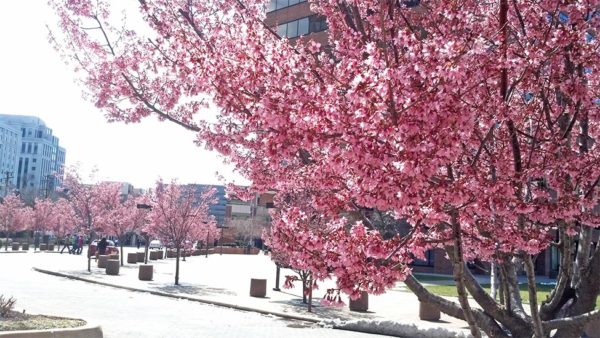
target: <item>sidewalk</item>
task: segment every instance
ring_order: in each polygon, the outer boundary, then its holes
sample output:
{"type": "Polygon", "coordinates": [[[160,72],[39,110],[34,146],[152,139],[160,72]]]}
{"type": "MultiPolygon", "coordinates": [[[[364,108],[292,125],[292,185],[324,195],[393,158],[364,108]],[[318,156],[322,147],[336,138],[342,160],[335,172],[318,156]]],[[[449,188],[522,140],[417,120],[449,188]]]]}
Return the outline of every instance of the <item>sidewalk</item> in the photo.
{"type": "MultiPolygon", "coordinates": [[[[393,333],[397,331],[384,331],[394,325],[407,332],[418,332],[422,337],[461,336],[469,336],[466,323],[443,314],[439,322],[422,321],[418,318],[419,306],[417,298],[401,284],[382,295],[369,295],[369,311],[365,313],[349,311],[347,295],[344,299],[346,305],[342,308],[322,306],[320,302],[327,288],[335,287],[335,282],[329,281],[319,284],[319,289],[313,292],[313,313],[307,312],[306,304],[302,304],[302,289],[298,281],[293,289],[283,289],[285,275],[293,275],[292,270],[282,269],[280,276],[280,291],[272,291],[275,284],[275,266],[268,255],[224,255],[214,254],[207,257],[203,256],[187,257],[185,262],[180,260],[180,285],[174,286],[175,258],[148,262],[154,265],[154,281],[138,281],[138,264],[125,264],[121,267],[119,276],[109,276],[92,261],[92,272],[87,272],[84,254],[77,261],[72,256],[68,259],[61,259],[61,255],[50,255],[58,258],[62,262],[55,264],[45,264],[41,261],[37,268],[48,271],[100,283],[176,297],[180,297],[257,312],[312,322],[322,322],[335,327],[344,327],[343,322],[351,321],[353,325],[347,325],[347,329],[374,332],[367,327],[380,326],[380,332],[393,333]],[[267,298],[249,297],[250,278],[267,279],[267,298]]],[[[127,252],[137,252],[136,248],[125,248],[125,261],[127,252]]]]}

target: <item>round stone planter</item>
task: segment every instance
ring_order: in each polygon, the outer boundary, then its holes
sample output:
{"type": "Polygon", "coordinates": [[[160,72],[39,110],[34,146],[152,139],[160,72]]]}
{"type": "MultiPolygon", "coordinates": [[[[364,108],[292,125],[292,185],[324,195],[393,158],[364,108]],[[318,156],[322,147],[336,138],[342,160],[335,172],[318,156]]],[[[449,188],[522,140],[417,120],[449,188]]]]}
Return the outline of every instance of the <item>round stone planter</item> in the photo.
{"type": "Polygon", "coordinates": [[[364,291],[361,291],[361,293],[360,298],[359,298],[355,300],[350,299],[349,303],[349,307],[350,311],[362,312],[366,312],[368,309],[368,293],[364,291]]]}
{"type": "Polygon", "coordinates": [[[29,249],[29,244],[22,244],[22,250],[28,251],[29,249]]]}
{"type": "Polygon", "coordinates": [[[261,298],[266,296],[266,279],[253,279],[255,278],[251,279],[250,290],[250,296],[253,297],[259,297],[261,298]]]}
{"type": "Polygon", "coordinates": [[[419,318],[422,320],[432,321],[436,321],[440,320],[441,315],[439,310],[436,306],[429,303],[423,302],[419,302],[419,318]]]}
{"type": "Polygon", "coordinates": [[[139,280],[147,281],[151,281],[153,278],[153,265],[145,264],[141,264],[143,265],[139,265],[139,271],[138,276],[139,280]]]}
{"type": "Polygon", "coordinates": [[[132,264],[137,264],[137,253],[128,253],[127,258],[127,263],[132,264]]]}
{"type": "Polygon", "coordinates": [[[138,252],[136,253],[137,255],[137,262],[144,262],[145,257],[145,253],[143,252],[138,252]]]}
{"type": "Polygon", "coordinates": [[[155,251],[150,251],[149,254],[149,259],[152,260],[156,260],[158,259],[157,254],[157,252],[155,251]]]}
{"type": "Polygon", "coordinates": [[[54,251],[54,244],[48,244],[47,246],[47,250],[50,251],[54,251]]]}
{"type": "Polygon", "coordinates": [[[47,250],[47,245],[45,244],[39,244],[39,249],[40,251],[44,251],[47,250]]]}
{"type": "Polygon", "coordinates": [[[98,268],[106,268],[109,257],[108,255],[99,255],[98,258],[97,264],[98,268]]]}
{"type": "Polygon", "coordinates": [[[12,250],[14,251],[18,251],[20,247],[20,243],[14,243],[13,241],[12,246],[12,250]]]}
{"type": "Polygon", "coordinates": [[[109,259],[114,259],[118,260],[120,258],[119,255],[120,254],[110,254],[109,257],[109,259]]]}
{"type": "Polygon", "coordinates": [[[118,275],[119,273],[120,265],[120,261],[117,259],[108,259],[106,263],[106,274],[109,275],[118,275]]]}

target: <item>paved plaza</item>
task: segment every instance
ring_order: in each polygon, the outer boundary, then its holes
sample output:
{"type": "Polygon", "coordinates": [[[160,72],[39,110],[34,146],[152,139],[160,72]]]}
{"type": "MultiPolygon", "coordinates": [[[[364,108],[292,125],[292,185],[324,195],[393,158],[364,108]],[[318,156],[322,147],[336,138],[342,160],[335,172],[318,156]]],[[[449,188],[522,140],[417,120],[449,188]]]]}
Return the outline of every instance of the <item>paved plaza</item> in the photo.
{"type": "MultiPolygon", "coordinates": [[[[124,264],[118,276],[109,276],[92,261],[92,273],[87,272],[86,256],[51,253],[33,253],[30,249],[29,253],[14,253],[0,254],[0,265],[4,268],[0,278],[0,289],[4,295],[13,295],[18,301],[17,310],[26,309],[28,313],[38,313],[82,318],[102,326],[106,337],[193,337],[197,336],[222,337],[226,336],[265,337],[288,335],[294,337],[310,336],[317,337],[334,334],[344,337],[359,337],[362,333],[327,329],[306,321],[296,321],[276,316],[268,316],[185,300],[146,293],[134,292],[36,272],[33,267],[98,282],[211,302],[224,303],[265,312],[295,316],[314,320],[342,321],[353,320],[387,321],[416,326],[422,330],[444,328],[461,334],[465,332],[465,323],[443,314],[440,322],[429,322],[418,320],[418,299],[400,284],[380,297],[370,295],[368,313],[350,312],[347,305],[342,308],[323,307],[319,302],[327,288],[335,286],[333,281],[324,282],[314,293],[314,307],[312,313],[307,312],[306,305],[302,303],[300,283],[293,289],[283,289],[284,276],[293,272],[285,269],[281,271],[281,292],[273,291],[275,283],[275,266],[267,255],[227,255],[191,256],[180,262],[180,286],[174,286],[175,258],[148,262],[154,265],[154,281],[139,281],[137,264],[124,264]],[[250,278],[267,278],[267,298],[249,297],[250,278]]],[[[125,253],[138,251],[134,248],[125,248],[125,253]]]]}

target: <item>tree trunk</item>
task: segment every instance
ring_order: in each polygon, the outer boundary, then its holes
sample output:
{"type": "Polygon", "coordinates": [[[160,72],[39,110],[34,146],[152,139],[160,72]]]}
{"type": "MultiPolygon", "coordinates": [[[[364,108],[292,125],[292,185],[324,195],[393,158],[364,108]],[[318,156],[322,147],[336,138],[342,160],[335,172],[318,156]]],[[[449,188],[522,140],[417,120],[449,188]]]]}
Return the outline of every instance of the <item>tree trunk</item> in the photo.
{"type": "Polygon", "coordinates": [[[145,251],[144,260],[144,264],[147,264],[148,262],[149,245],[149,243],[147,239],[145,242],[145,249],[144,253],[145,251]]]}
{"type": "MultiPolygon", "coordinates": [[[[94,235],[95,235],[94,231],[91,231],[88,245],[88,250],[87,254],[88,258],[88,262],[87,266],[88,272],[91,272],[91,246],[92,242],[94,239],[94,235]]],[[[96,250],[98,250],[98,247],[96,247],[96,250]]]]}
{"type": "Polygon", "coordinates": [[[175,281],[175,285],[179,285],[179,262],[180,250],[179,245],[176,249],[176,264],[175,281]]]}
{"type": "Polygon", "coordinates": [[[124,254],[122,241],[121,240],[119,241],[120,247],[120,260],[121,266],[124,266],[124,257],[123,259],[124,254]]]}
{"type": "Polygon", "coordinates": [[[309,281],[308,279],[309,287],[308,305],[308,312],[312,312],[312,274],[309,274],[309,281]]]}
{"type": "Polygon", "coordinates": [[[534,331],[534,338],[544,338],[544,334],[541,321],[539,314],[538,304],[537,299],[537,289],[536,287],[533,262],[532,263],[531,255],[525,254],[524,260],[527,276],[528,284],[529,298],[530,310],[533,323],[534,331]]]}
{"type": "Polygon", "coordinates": [[[490,296],[495,300],[497,299],[498,289],[498,278],[496,264],[494,260],[491,261],[490,274],[490,296]]]}

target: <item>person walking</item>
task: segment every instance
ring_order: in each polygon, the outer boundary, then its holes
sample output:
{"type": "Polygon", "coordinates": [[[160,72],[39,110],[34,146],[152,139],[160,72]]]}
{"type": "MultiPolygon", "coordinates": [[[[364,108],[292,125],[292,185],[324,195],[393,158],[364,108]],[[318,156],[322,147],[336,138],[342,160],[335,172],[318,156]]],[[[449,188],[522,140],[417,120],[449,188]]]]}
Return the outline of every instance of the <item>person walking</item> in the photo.
{"type": "Polygon", "coordinates": [[[98,242],[97,247],[99,255],[105,255],[106,253],[106,249],[108,245],[107,239],[104,237],[98,242]]]}
{"type": "Polygon", "coordinates": [[[63,247],[60,253],[62,254],[63,253],[66,248],[69,254],[71,253],[71,249],[70,245],[71,241],[71,236],[68,236],[64,238],[63,243],[63,247]]]}
{"type": "Polygon", "coordinates": [[[82,252],[84,241],[82,234],[77,237],[77,254],[81,254],[82,252]]]}
{"type": "Polygon", "coordinates": [[[72,248],[71,249],[70,253],[75,254],[76,254],[77,248],[77,240],[75,235],[71,235],[70,239],[72,248]]]}

